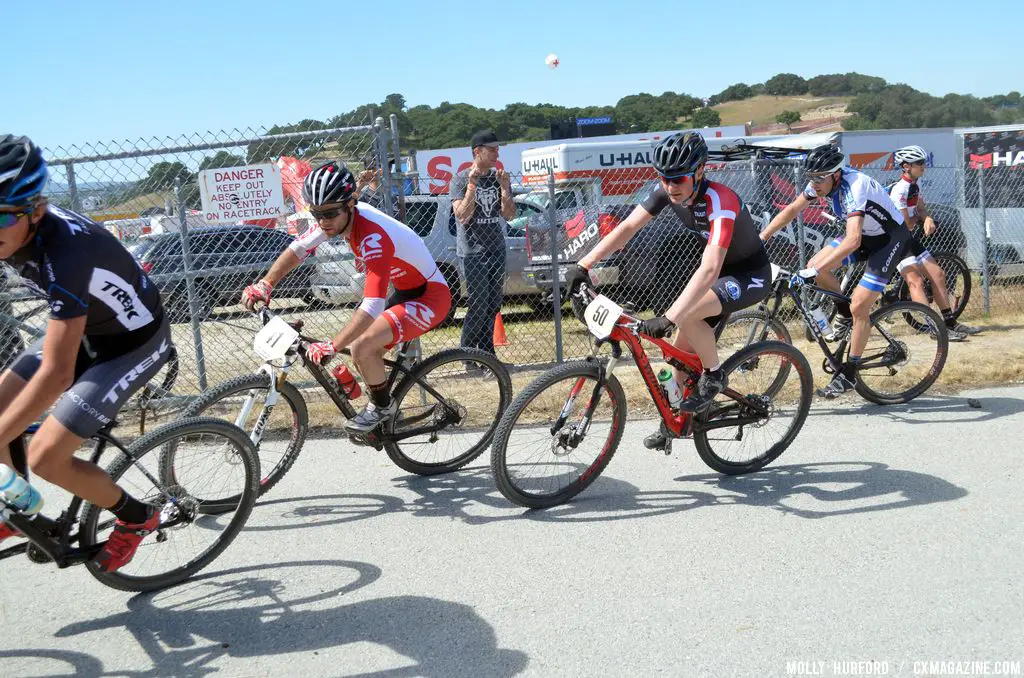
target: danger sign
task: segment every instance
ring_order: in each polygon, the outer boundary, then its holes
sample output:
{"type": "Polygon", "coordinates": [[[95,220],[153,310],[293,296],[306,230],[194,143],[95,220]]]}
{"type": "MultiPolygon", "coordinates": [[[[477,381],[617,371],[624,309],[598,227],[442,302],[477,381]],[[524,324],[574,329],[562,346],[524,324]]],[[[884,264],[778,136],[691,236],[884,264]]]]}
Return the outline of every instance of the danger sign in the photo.
{"type": "Polygon", "coordinates": [[[199,180],[204,220],[208,223],[227,223],[245,220],[274,218],[284,215],[284,196],[279,168],[271,163],[239,167],[206,170],[199,172],[199,180]]]}

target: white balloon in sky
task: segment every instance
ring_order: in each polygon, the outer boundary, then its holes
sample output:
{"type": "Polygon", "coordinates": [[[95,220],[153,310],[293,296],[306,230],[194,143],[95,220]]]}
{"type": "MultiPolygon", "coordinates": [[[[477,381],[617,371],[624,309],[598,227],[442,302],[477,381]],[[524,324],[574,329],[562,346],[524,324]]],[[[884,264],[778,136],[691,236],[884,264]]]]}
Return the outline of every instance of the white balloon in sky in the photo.
{"type": "Polygon", "coordinates": [[[553,69],[557,68],[560,62],[558,57],[555,53],[551,53],[546,57],[545,62],[547,66],[553,69]]]}

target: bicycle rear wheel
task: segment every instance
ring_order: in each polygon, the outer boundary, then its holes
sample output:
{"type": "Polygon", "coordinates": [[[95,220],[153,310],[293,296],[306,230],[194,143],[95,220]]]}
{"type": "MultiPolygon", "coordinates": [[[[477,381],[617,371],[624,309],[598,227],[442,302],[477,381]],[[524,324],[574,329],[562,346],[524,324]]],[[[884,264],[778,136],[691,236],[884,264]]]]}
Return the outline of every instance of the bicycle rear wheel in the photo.
{"type": "Polygon", "coordinates": [[[389,458],[404,471],[426,476],[452,472],[475,460],[491,442],[500,417],[512,400],[511,380],[506,368],[494,355],[477,349],[449,349],[436,354],[418,365],[399,383],[393,395],[399,411],[387,431],[388,435],[400,436],[419,430],[423,432],[396,441],[384,439],[383,444],[389,458]]]}
{"type": "Polygon", "coordinates": [[[898,301],[873,312],[870,317],[872,328],[857,371],[857,393],[871,402],[884,405],[906,403],[926,392],[940,375],[948,354],[948,335],[944,321],[934,310],[916,302],[898,301]]]}
{"type": "MultiPolygon", "coordinates": [[[[226,381],[203,393],[183,411],[182,417],[211,416],[224,419],[242,428],[255,443],[261,468],[260,495],[264,494],[277,484],[294,464],[301,451],[308,432],[308,413],[305,401],[298,389],[286,381],[279,387],[279,400],[269,410],[266,401],[270,392],[270,376],[263,371],[226,381]]],[[[161,477],[165,483],[174,484],[176,456],[172,450],[161,457],[161,477]]],[[[214,505],[230,505],[237,497],[205,497],[214,505]]]]}
{"type": "Polygon", "coordinates": [[[793,441],[805,422],[812,398],[813,382],[810,365],[801,352],[789,344],[772,341],[747,346],[722,364],[728,379],[728,387],[707,410],[698,415],[694,425],[694,442],[701,459],[714,470],[730,475],[744,474],[760,469],[781,455],[793,441]],[[783,382],[779,383],[780,375],[785,375],[783,382]]]}
{"type": "MultiPolygon", "coordinates": [[[[155,505],[161,511],[161,527],[143,542],[133,560],[116,572],[106,574],[87,562],[88,570],[105,585],[125,591],[150,591],[180,583],[210,564],[234,539],[247,520],[258,495],[259,464],[254,447],[243,431],[226,422],[211,418],[189,418],[159,427],[136,441],[108,467],[107,472],[124,490],[139,500],[155,505]],[[169,485],[159,482],[159,458],[172,449],[180,461],[176,483],[169,485]],[[217,516],[203,514],[203,496],[238,497],[231,507],[218,507],[217,516]]],[[[105,540],[113,526],[113,516],[109,511],[90,504],[84,509],[79,528],[79,537],[83,547],[95,546],[105,540]]]]}
{"type": "MultiPolygon", "coordinates": [[[[788,328],[779,320],[765,311],[754,309],[748,309],[730,315],[717,343],[720,357],[724,361],[744,348],[765,341],[776,341],[792,345],[792,339],[788,328]]],[[[779,372],[771,385],[766,388],[766,393],[773,394],[782,388],[788,378],[791,366],[788,361],[778,361],[779,372]]],[[[751,358],[752,363],[743,365],[741,369],[753,370],[758,368],[758,357],[755,353],[751,358]]]]}
{"type": "Polygon", "coordinates": [[[600,399],[589,421],[581,420],[597,388],[601,367],[597,361],[588,360],[563,363],[541,375],[520,392],[500,420],[492,447],[491,466],[499,489],[512,503],[531,508],[546,508],[566,502],[593,483],[610,461],[621,439],[626,419],[626,398],[620,383],[613,375],[608,377],[599,394],[600,399]]]}
{"type": "MultiPolygon", "coordinates": [[[[954,254],[946,252],[933,252],[932,257],[944,272],[946,280],[946,288],[951,310],[955,319],[959,318],[969,303],[972,285],[970,270],[962,259],[954,254]]],[[[900,300],[911,301],[910,287],[902,280],[899,295],[900,300]]],[[[935,301],[931,282],[926,276],[924,282],[929,305],[935,301]]]]}

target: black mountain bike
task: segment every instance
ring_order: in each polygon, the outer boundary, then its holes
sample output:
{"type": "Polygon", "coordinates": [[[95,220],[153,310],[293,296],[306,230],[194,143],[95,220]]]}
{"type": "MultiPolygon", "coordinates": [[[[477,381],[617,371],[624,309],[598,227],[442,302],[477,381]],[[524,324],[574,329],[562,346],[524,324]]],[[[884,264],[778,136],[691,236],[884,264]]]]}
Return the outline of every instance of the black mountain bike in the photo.
{"type": "MultiPolygon", "coordinates": [[[[868,401],[881,405],[906,403],[926,392],[940,375],[948,354],[948,334],[946,326],[940,315],[931,308],[912,301],[893,300],[870,314],[871,332],[858,368],[856,391],[868,401]]],[[[777,272],[772,284],[772,294],[756,308],[739,311],[728,318],[718,343],[724,352],[772,339],[792,344],[790,332],[780,317],[779,310],[784,295],[788,292],[804,321],[806,331],[819,345],[824,353],[823,370],[828,374],[835,374],[848,355],[850,334],[838,339],[835,349],[831,347],[810,315],[809,306],[800,290],[790,287],[790,273],[773,266],[777,272]]],[[[835,301],[851,301],[848,297],[811,284],[802,286],[809,297],[817,296],[835,301]]]]}
{"type": "MultiPolygon", "coordinates": [[[[180,583],[209,565],[234,539],[245,524],[258,495],[259,464],[254,447],[242,430],[224,421],[210,418],[189,418],[161,426],[126,446],[111,434],[115,421],[96,434],[90,461],[97,463],[109,445],[122,453],[106,469],[111,478],[132,495],[159,508],[161,520],[155,534],[147,537],[130,563],[112,573],[102,572],[89,563],[103,547],[114,524],[114,515],[75,496],[55,520],[41,515],[27,516],[0,501],[0,517],[30,540],[0,550],[0,559],[24,553],[35,563],[53,563],[62,568],[85,563],[91,574],[107,586],[126,591],[151,591],[180,583]],[[161,472],[170,458],[176,459],[173,483],[161,472]],[[227,502],[215,499],[227,495],[234,498],[227,502]]],[[[11,444],[12,457],[24,460],[24,436],[11,444]]],[[[36,426],[25,433],[35,433],[36,426]]]]}
{"type": "MultiPolygon", "coordinates": [[[[394,359],[384,359],[389,371],[387,386],[399,408],[395,418],[384,428],[362,435],[348,435],[353,444],[384,450],[396,465],[412,474],[431,475],[453,472],[477,458],[488,447],[501,415],[511,402],[512,388],[508,371],[494,355],[475,349],[460,348],[445,350],[420,361],[417,343],[404,342],[396,346],[394,359]]],[[[317,340],[301,334],[302,320],[287,323],[264,308],[256,313],[266,332],[272,323],[283,333],[277,340],[278,354],[269,354],[259,371],[227,381],[203,393],[183,411],[183,416],[207,415],[227,418],[246,431],[258,450],[262,471],[260,494],[269,490],[288,472],[300,453],[309,429],[308,404],[299,389],[287,380],[293,366],[304,366],[344,418],[351,419],[357,413],[352,401],[341,389],[325,365],[317,365],[308,359],[305,346],[317,340]]]]}

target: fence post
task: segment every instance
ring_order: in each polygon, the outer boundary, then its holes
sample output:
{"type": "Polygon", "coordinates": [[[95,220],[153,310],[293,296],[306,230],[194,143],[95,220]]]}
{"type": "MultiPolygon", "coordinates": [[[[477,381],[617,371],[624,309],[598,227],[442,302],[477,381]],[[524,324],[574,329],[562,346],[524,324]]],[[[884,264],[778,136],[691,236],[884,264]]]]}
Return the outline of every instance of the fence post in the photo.
{"type": "Polygon", "coordinates": [[[187,297],[189,302],[190,318],[195,348],[199,385],[201,391],[205,391],[207,387],[207,379],[199,313],[199,302],[195,288],[195,282],[192,274],[193,268],[193,263],[189,244],[187,220],[187,211],[180,178],[176,178],[174,190],[177,206],[180,228],[179,235],[182,247],[184,272],[187,297]]]}
{"type": "Polygon", "coordinates": [[[66,166],[66,175],[68,183],[68,190],[71,201],[72,211],[79,212],[81,211],[73,163],[68,163],[66,166]]]}
{"type": "Polygon", "coordinates": [[[405,219],[406,206],[405,199],[405,176],[402,166],[400,150],[400,142],[397,115],[391,114],[390,119],[392,150],[393,156],[395,160],[395,175],[398,188],[397,195],[397,216],[398,220],[404,223],[405,219]]]}
{"type": "Polygon", "coordinates": [[[377,117],[374,122],[374,151],[378,160],[378,164],[381,169],[382,187],[385,210],[389,215],[395,215],[392,187],[392,179],[391,174],[388,170],[388,157],[387,142],[386,138],[387,134],[383,117],[377,117]]]}
{"type": "Polygon", "coordinates": [[[977,167],[978,178],[979,200],[981,215],[981,231],[983,247],[983,257],[982,270],[983,282],[985,315],[988,316],[990,312],[990,253],[988,227],[985,200],[984,171],[980,163],[977,167]]]}
{"type": "Polygon", "coordinates": [[[553,169],[549,167],[548,176],[549,204],[548,210],[549,230],[549,237],[551,245],[551,263],[552,301],[554,314],[555,332],[555,358],[557,363],[563,363],[563,348],[561,307],[562,303],[557,248],[557,218],[555,184],[553,169]]]}
{"type": "MultiPolygon", "coordinates": [[[[802,212],[797,214],[796,221],[797,239],[798,253],[801,269],[807,268],[807,259],[805,233],[805,224],[802,216],[802,212]]],[[[794,166],[794,187],[797,198],[801,193],[801,167],[799,163],[794,166]]]]}

